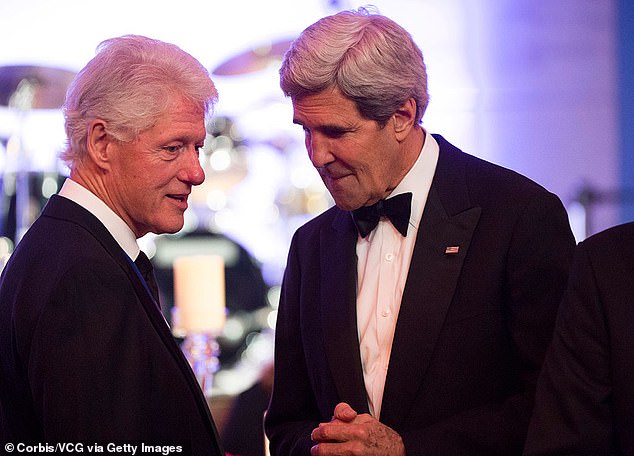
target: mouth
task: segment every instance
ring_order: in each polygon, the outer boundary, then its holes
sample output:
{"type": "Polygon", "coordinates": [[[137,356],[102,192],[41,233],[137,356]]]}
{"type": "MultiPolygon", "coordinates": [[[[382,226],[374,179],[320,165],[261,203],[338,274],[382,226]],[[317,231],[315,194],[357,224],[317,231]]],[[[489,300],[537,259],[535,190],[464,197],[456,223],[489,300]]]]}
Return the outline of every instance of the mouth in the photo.
{"type": "Polygon", "coordinates": [[[339,180],[352,174],[350,171],[346,170],[325,170],[325,169],[320,171],[321,177],[333,181],[339,180]]]}
{"type": "Polygon", "coordinates": [[[179,206],[186,209],[187,207],[188,194],[167,194],[166,196],[170,199],[176,202],[177,202],[178,206],[179,206]]]}
{"type": "Polygon", "coordinates": [[[322,175],[322,179],[328,188],[332,190],[336,187],[338,187],[342,185],[346,185],[348,182],[348,178],[353,175],[350,173],[327,173],[322,175]]]}

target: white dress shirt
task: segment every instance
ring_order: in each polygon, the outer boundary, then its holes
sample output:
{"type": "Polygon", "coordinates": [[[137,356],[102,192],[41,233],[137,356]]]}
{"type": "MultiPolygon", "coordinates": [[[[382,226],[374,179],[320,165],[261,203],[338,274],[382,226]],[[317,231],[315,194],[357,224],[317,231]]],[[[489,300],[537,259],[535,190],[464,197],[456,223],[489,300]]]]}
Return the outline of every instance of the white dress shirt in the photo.
{"type": "Polygon", "coordinates": [[[123,220],[99,198],[86,188],[69,178],[65,181],[59,193],[59,195],[73,201],[81,206],[97,217],[106,228],[129,257],[133,260],[138,256],[140,249],[137,243],[135,234],[123,220]]]}
{"type": "Polygon", "coordinates": [[[419,225],[437,164],[440,147],[431,135],[426,133],[425,141],[418,159],[408,173],[393,191],[390,196],[412,191],[412,207],[407,236],[403,237],[393,226],[388,219],[382,218],[375,229],[366,238],[358,237],[356,249],[358,259],[357,268],[357,319],[359,340],[364,379],[370,412],[375,418],[379,420],[385,383],[396,324],[419,225]]]}

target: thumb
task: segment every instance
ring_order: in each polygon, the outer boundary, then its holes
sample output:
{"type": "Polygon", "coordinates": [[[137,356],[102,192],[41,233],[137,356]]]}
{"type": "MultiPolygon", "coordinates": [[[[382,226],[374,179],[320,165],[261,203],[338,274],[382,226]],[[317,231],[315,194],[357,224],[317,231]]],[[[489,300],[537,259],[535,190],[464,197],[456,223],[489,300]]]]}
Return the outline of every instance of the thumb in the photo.
{"type": "Polygon", "coordinates": [[[357,413],[351,406],[344,402],[340,402],[335,408],[333,418],[348,422],[352,421],[357,417],[357,413]]]}

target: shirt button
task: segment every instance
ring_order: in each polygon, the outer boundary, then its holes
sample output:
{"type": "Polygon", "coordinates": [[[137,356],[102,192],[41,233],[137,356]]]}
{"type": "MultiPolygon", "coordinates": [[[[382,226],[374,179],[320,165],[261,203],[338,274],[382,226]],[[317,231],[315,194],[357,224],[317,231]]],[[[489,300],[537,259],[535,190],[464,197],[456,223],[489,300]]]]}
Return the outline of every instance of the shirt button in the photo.
{"type": "Polygon", "coordinates": [[[393,253],[389,253],[385,255],[385,260],[388,262],[392,262],[394,258],[394,254],[393,253]]]}
{"type": "Polygon", "coordinates": [[[387,317],[391,314],[390,313],[389,309],[387,309],[382,311],[382,315],[383,317],[387,317]]]}

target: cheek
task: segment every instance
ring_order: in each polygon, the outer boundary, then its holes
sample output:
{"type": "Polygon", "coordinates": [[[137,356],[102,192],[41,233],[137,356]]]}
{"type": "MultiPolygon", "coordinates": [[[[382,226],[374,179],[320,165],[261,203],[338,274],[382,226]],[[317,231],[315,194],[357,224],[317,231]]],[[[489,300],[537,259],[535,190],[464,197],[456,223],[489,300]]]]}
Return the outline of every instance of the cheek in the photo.
{"type": "Polygon", "coordinates": [[[135,170],[136,174],[137,185],[148,192],[155,191],[166,186],[172,180],[176,178],[176,173],[170,163],[149,163],[135,170]]]}
{"type": "Polygon", "coordinates": [[[380,179],[389,172],[389,169],[392,165],[386,158],[383,152],[370,148],[365,149],[363,159],[360,163],[360,168],[367,178],[373,181],[380,179]]]}
{"type": "Polygon", "coordinates": [[[389,163],[378,158],[374,161],[365,163],[365,168],[358,175],[359,184],[364,190],[374,195],[379,195],[384,193],[386,189],[390,186],[392,169],[394,167],[394,163],[389,163]]]}

